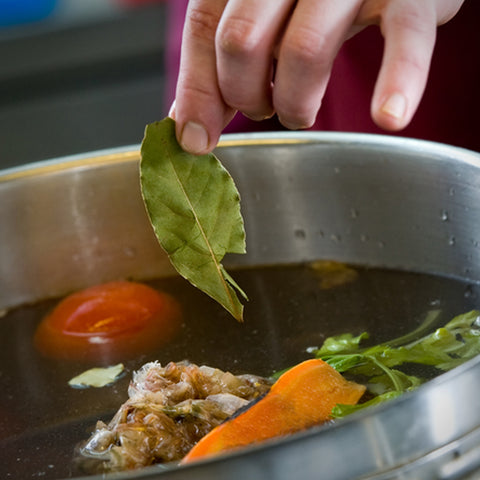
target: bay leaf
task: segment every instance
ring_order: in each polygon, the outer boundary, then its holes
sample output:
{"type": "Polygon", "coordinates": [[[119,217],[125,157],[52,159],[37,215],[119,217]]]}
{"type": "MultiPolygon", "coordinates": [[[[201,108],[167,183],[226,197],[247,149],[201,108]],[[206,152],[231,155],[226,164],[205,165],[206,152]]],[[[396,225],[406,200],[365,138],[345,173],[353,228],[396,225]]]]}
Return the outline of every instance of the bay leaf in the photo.
{"type": "Polygon", "coordinates": [[[237,291],[245,298],[245,294],[225,270],[221,262],[226,253],[245,253],[245,231],[240,209],[240,197],[232,178],[214,154],[197,156],[184,151],[177,142],[175,135],[175,122],[170,117],[147,125],[141,148],[140,179],[143,199],[157,239],[177,271],[195,286],[216,300],[238,320],[243,321],[243,306],[237,295],[237,291]]]}
{"type": "Polygon", "coordinates": [[[116,365],[108,367],[95,367],[83,372],[80,374],[69,380],[68,384],[74,388],[82,388],[93,387],[100,388],[114,383],[120,376],[124,369],[124,365],[120,363],[116,365]]]}

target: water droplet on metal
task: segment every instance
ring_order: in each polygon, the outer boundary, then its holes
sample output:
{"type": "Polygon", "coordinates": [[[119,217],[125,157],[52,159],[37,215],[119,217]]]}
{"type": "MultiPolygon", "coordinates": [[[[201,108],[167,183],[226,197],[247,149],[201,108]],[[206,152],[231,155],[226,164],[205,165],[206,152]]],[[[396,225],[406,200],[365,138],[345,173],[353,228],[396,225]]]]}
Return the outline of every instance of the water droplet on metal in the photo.
{"type": "Polygon", "coordinates": [[[454,187],[450,187],[448,191],[448,193],[450,196],[454,196],[455,194],[455,189],[454,187]]]}
{"type": "Polygon", "coordinates": [[[454,236],[451,236],[450,238],[449,236],[448,243],[450,246],[454,246],[456,244],[456,240],[454,236]]]}
{"type": "Polygon", "coordinates": [[[354,209],[356,208],[351,208],[350,213],[351,218],[353,219],[358,218],[359,214],[358,210],[354,209]]]}
{"type": "Polygon", "coordinates": [[[296,229],[294,232],[295,237],[301,239],[305,239],[306,237],[306,232],[302,229],[296,229]]]}
{"type": "Polygon", "coordinates": [[[360,241],[365,243],[366,242],[370,239],[369,238],[367,235],[363,234],[361,234],[360,237],[360,241]]]}
{"type": "Polygon", "coordinates": [[[440,216],[441,220],[445,222],[449,220],[449,215],[447,210],[442,210],[440,216]]]}
{"type": "Polygon", "coordinates": [[[466,289],[465,287],[464,296],[466,298],[473,298],[474,296],[474,290],[472,285],[467,285],[466,289]]]}
{"type": "Polygon", "coordinates": [[[385,246],[385,242],[382,241],[378,241],[377,244],[379,248],[384,248],[385,246]]]}
{"type": "Polygon", "coordinates": [[[336,243],[340,243],[341,241],[341,236],[336,234],[332,234],[330,237],[331,240],[336,243]]]}

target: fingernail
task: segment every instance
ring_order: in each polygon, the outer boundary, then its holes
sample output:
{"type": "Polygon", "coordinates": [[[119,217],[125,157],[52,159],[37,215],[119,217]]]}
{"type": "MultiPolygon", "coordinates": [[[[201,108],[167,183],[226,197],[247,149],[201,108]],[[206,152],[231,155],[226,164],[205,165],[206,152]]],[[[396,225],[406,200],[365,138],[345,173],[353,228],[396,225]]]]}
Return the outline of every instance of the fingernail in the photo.
{"type": "Polygon", "coordinates": [[[272,111],[266,114],[255,114],[257,113],[252,114],[244,112],[243,113],[244,116],[249,119],[258,122],[270,119],[274,116],[275,113],[272,109],[272,111]]]}
{"type": "Polygon", "coordinates": [[[313,123],[312,124],[306,123],[299,123],[287,121],[281,118],[279,118],[280,123],[286,128],[290,130],[303,130],[307,129],[311,127],[313,123]]]}
{"type": "Polygon", "coordinates": [[[175,104],[176,104],[175,100],[174,100],[169,110],[168,115],[171,118],[175,120],[175,104]]]}
{"type": "Polygon", "coordinates": [[[272,117],[273,115],[274,114],[268,115],[264,115],[248,114],[244,113],[243,115],[250,120],[258,122],[266,120],[272,117]]]}
{"type": "Polygon", "coordinates": [[[180,143],[183,149],[191,153],[197,154],[204,153],[208,148],[208,136],[207,132],[201,124],[191,121],[186,123],[184,127],[181,135],[181,139],[180,143]]]}
{"type": "Polygon", "coordinates": [[[406,113],[407,101],[404,95],[397,93],[393,93],[383,104],[380,110],[384,113],[388,115],[397,119],[402,119],[406,113]]]}

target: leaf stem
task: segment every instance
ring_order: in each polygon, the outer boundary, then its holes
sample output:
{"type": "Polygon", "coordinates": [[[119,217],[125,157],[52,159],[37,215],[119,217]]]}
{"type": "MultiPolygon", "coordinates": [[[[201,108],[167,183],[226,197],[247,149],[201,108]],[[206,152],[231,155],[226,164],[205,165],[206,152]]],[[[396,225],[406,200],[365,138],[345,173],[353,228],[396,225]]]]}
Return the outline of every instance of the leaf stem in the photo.
{"type": "Polygon", "coordinates": [[[398,381],[395,375],[393,375],[391,369],[387,367],[380,361],[374,356],[370,355],[365,355],[365,357],[369,359],[388,376],[392,383],[394,387],[395,391],[397,391],[402,392],[403,390],[402,386],[398,381]]]}

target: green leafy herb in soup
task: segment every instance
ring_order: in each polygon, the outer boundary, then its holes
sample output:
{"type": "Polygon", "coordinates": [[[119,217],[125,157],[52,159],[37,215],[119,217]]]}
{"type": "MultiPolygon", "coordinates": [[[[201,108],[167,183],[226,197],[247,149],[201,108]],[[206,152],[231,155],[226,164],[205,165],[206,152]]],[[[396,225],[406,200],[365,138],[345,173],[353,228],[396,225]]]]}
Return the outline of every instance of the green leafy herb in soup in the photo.
{"type": "Polygon", "coordinates": [[[356,336],[349,333],[328,338],[321,347],[312,351],[316,358],[323,359],[341,373],[352,375],[363,379],[363,383],[367,384],[373,398],[358,405],[338,405],[332,412],[333,417],[338,418],[358,410],[396,397],[405,392],[413,390],[426,381],[420,376],[408,374],[397,367],[407,364],[415,364],[434,367],[440,371],[447,371],[471,359],[480,353],[480,311],[474,310],[467,313],[457,316],[445,325],[430,332],[431,325],[435,323],[438,311],[431,311],[421,326],[409,334],[371,347],[363,347],[361,343],[369,337],[367,331],[356,336]]]}

